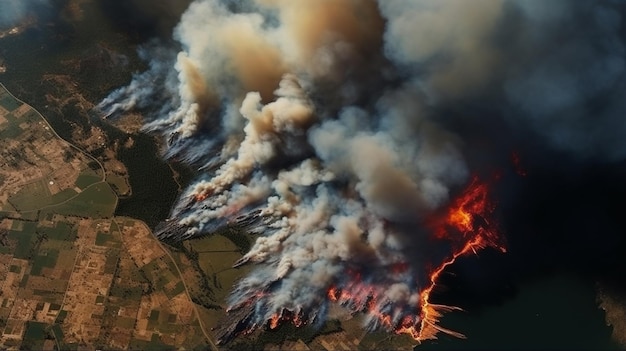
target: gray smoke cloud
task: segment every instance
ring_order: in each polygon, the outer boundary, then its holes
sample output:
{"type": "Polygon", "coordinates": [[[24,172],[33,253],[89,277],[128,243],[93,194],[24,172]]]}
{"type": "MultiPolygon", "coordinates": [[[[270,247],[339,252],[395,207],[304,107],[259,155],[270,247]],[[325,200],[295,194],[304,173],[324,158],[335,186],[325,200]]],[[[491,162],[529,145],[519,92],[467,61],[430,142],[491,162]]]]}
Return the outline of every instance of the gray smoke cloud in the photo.
{"type": "Polygon", "coordinates": [[[429,69],[426,75],[418,74],[418,79],[432,99],[442,104],[475,97],[484,92],[502,100],[492,102],[501,112],[498,118],[504,118],[516,126],[521,124],[532,129],[536,134],[527,136],[545,140],[551,147],[571,153],[576,159],[593,158],[611,161],[622,159],[626,150],[621,140],[626,132],[622,114],[624,110],[624,35],[623,19],[626,4],[622,1],[597,1],[580,3],[558,0],[549,2],[484,0],[475,2],[453,1],[407,1],[381,2],[381,10],[389,20],[385,48],[388,55],[411,71],[429,69]]]}
{"type": "Polygon", "coordinates": [[[34,13],[35,9],[39,6],[47,4],[49,0],[3,0],[0,4],[0,27],[6,27],[17,24],[28,15],[34,13]]]}
{"type": "MultiPolygon", "coordinates": [[[[620,1],[573,2],[569,1],[443,0],[404,0],[382,1],[321,0],[317,1],[263,0],[239,2],[195,0],[183,16],[173,35],[182,48],[178,53],[153,45],[143,49],[151,69],[135,76],[130,85],[112,93],[99,107],[108,116],[139,108],[147,113],[146,131],[162,133],[169,143],[164,155],[185,160],[205,170],[202,177],[185,191],[171,215],[174,222],[187,228],[186,236],[206,233],[230,223],[253,223],[249,230],[260,235],[249,252],[236,264],[253,263],[256,268],[235,287],[230,300],[232,310],[252,302],[255,311],[247,326],[257,326],[287,308],[310,322],[323,321],[328,302],[324,293],[333,285],[358,294],[378,295],[377,310],[393,315],[394,323],[418,312],[420,290],[427,282],[415,280],[425,271],[417,260],[433,248],[421,245],[424,218],[445,204],[468,178],[473,167],[466,162],[464,138],[472,130],[454,127],[473,121],[469,116],[490,111],[481,122],[504,121],[513,140],[536,140],[547,148],[563,151],[582,161],[591,158],[609,161],[625,158],[624,92],[624,3],[620,1]],[[409,270],[390,275],[390,265],[411,262],[409,270]],[[463,113],[445,114],[447,107],[463,106],[463,113]]],[[[371,317],[369,327],[380,327],[380,320],[371,317]]]]}

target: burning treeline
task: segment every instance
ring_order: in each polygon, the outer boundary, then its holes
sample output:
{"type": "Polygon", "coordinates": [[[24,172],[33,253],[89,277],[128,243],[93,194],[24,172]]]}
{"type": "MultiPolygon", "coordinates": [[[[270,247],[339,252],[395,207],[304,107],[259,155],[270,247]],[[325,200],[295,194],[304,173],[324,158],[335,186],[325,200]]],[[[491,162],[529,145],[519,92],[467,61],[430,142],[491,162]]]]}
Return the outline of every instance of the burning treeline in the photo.
{"type": "MultiPolygon", "coordinates": [[[[162,235],[178,240],[238,222],[259,235],[252,249],[235,265],[252,264],[256,268],[233,288],[229,310],[240,318],[230,331],[235,334],[288,321],[298,325],[323,323],[333,302],[368,315],[368,328],[382,328],[423,340],[445,330],[435,324],[441,312],[449,308],[428,301],[440,273],[459,256],[490,246],[505,250],[496,228],[487,184],[469,176],[476,166],[466,163],[464,139],[475,129],[454,127],[473,123],[480,114],[480,124],[503,119],[512,142],[534,137],[544,147],[560,149],[582,157],[616,158],[624,155],[624,145],[616,142],[626,127],[617,121],[624,100],[606,92],[619,87],[623,92],[624,49],[620,35],[622,9],[612,2],[464,0],[380,0],[263,0],[233,1],[199,0],[192,3],[174,32],[179,51],[151,43],[139,52],[150,62],[150,70],[135,76],[131,84],[113,93],[99,105],[107,116],[138,108],[147,116],[146,130],[163,133],[168,143],[164,155],[197,165],[202,175],[181,197],[162,235]],[[606,96],[594,122],[586,120],[589,100],[606,96]],[[589,138],[587,134],[609,129],[609,138],[589,138]],[[445,114],[446,106],[466,107],[463,113],[445,114]]],[[[497,161],[508,144],[485,158],[497,161]]]]}

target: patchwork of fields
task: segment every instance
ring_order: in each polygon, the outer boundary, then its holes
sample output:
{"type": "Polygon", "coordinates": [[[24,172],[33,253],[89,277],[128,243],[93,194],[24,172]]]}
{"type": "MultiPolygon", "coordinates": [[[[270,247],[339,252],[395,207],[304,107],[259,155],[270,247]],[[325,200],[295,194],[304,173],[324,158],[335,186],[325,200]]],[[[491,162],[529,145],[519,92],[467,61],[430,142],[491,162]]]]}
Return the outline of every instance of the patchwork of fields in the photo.
{"type": "MultiPolygon", "coordinates": [[[[140,350],[183,349],[217,349],[212,334],[231,321],[226,313],[228,295],[236,281],[250,270],[250,266],[231,268],[249,249],[254,239],[250,234],[236,228],[227,228],[203,237],[166,246],[158,241],[144,222],[130,218],[114,216],[119,196],[129,196],[131,190],[125,177],[112,171],[121,168],[112,157],[101,162],[82,150],[60,138],[37,111],[15,98],[0,83],[0,348],[50,350],[136,349],[140,350]]],[[[366,334],[361,327],[361,319],[345,314],[341,306],[335,306],[333,314],[344,317],[328,321],[321,329],[284,324],[271,331],[261,329],[249,336],[241,336],[225,347],[229,349],[299,349],[304,350],[379,349],[381,345],[393,345],[398,349],[411,349],[411,342],[383,333],[366,334]]]]}
{"type": "Polygon", "coordinates": [[[174,262],[143,222],[113,215],[119,199],[107,181],[103,166],[95,159],[58,137],[38,112],[13,97],[0,85],[0,238],[0,348],[52,350],[91,349],[167,349],[171,348],[206,349],[210,342],[197,317],[196,311],[174,262]]]}

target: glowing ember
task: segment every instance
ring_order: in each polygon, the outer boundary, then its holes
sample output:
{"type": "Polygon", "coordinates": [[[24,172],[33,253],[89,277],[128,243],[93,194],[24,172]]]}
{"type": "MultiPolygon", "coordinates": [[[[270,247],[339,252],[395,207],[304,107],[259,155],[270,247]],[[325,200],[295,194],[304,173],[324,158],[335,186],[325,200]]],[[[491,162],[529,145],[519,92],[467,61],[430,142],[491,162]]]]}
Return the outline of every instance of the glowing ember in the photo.
{"type": "Polygon", "coordinates": [[[276,313],[267,321],[267,325],[271,330],[275,329],[279,326],[284,323],[291,322],[294,326],[299,327],[305,324],[304,320],[302,318],[302,311],[295,313],[287,309],[283,309],[280,313],[276,313]]]}
{"type": "MultiPolygon", "coordinates": [[[[416,308],[412,307],[389,309],[391,302],[385,298],[384,288],[360,281],[360,274],[354,271],[350,273],[352,280],[343,287],[331,286],[327,292],[328,300],[347,307],[356,312],[364,312],[375,321],[374,325],[401,334],[406,334],[419,342],[433,338],[440,332],[464,339],[463,334],[439,326],[438,322],[443,313],[460,309],[456,307],[430,303],[430,298],[440,276],[448,266],[454,263],[457,258],[471,252],[475,253],[479,250],[489,246],[494,247],[504,252],[506,251],[498,235],[497,229],[490,219],[495,208],[488,200],[488,186],[474,177],[464,192],[450,204],[446,211],[432,220],[429,224],[433,231],[436,239],[451,241],[453,251],[450,256],[429,273],[429,284],[419,294],[419,301],[416,308]]],[[[405,262],[399,262],[389,266],[389,274],[402,274],[408,271],[410,266],[405,262]]]]}
{"type": "Polygon", "coordinates": [[[269,322],[269,327],[270,329],[274,329],[278,327],[280,320],[281,320],[282,314],[274,314],[271,318],[269,322]]]}
{"type": "Polygon", "coordinates": [[[210,194],[206,192],[203,192],[199,193],[194,196],[194,200],[197,202],[201,202],[208,198],[208,197],[210,194]]]}
{"type": "MultiPolygon", "coordinates": [[[[387,280],[377,281],[377,275],[367,274],[358,266],[346,267],[344,276],[326,290],[326,296],[321,299],[344,307],[353,313],[365,313],[368,329],[375,330],[381,328],[397,334],[407,334],[417,342],[436,338],[440,332],[464,339],[463,334],[442,327],[438,324],[443,313],[460,309],[456,307],[432,303],[431,298],[440,277],[447,267],[455,262],[458,257],[490,246],[505,251],[496,227],[491,219],[495,210],[488,196],[488,186],[474,177],[466,188],[445,210],[435,215],[426,223],[433,233],[434,240],[450,242],[451,253],[429,272],[426,286],[420,291],[417,283],[419,275],[407,261],[400,259],[385,266],[385,271],[379,274],[394,277],[395,284],[389,285],[387,280]]],[[[305,311],[301,308],[294,309],[282,308],[246,329],[244,333],[252,331],[260,324],[265,324],[271,331],[286,323],[291,323],[297,327],[311,323],[317,317],[310,311],[305,311]]],[[[242,303],[233,307],[251,306],[264,298],[270,291],[257,291],[242,303]]]]}
{"type": "Polygon", "coordinates": [[[462,334],[443,328],[437,325],[442,312],[458,309],[454,307],[429,303],[431,294],[440,276],[446,267],[454,263],[457,258],[470,252],[476,253],[476,251],[491,245],[503,252],[507,252],[498,235],[497,228],[489,220],[495,208],[488,200],[488,185],[480,182],[475,176],[467,188],[451,205],[445,217],[435,222],[443,225],[436,230],[436,237],[441,239],[445,238],[453,241],[454,250],[450,258],[446,260],[430,273],[430,285],[420,293],[421,310],[419,331],[414,338],[419,341],[436,338],[437,332],[443,332],[457,337],[464,338],[462,334]],[[453,231],[447,230],[447,228],[456,229],[462,236],[461,241],[453,231]]]}

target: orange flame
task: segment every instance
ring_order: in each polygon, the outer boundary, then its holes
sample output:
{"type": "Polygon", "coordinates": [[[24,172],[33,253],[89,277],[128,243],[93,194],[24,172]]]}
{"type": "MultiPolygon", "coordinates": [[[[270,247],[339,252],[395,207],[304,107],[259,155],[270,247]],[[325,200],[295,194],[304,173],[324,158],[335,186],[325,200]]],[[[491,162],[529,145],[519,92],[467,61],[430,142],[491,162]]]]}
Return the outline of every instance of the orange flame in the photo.
{"type": "Polygon", "coordinates": [[[340,293],[336,287],[332,286],[328,289],[327,295],[329,299],[329,300],[335,302],[339,300],[339,295],[340,293]]]}
{"type": "Polygon", "coordinates": [[[269,327],[270,329],[274,329],[277,328],[281,319],[282,314],[278,314],[279,313],[272,315],[272,316],[269,321],[269,327]]]}
{"type": "MultiPolygon", "coordinates": [[[[458,241],[454,236],[459,233],[465,237],[475,232],[480,225],[476,222],[479,219],[486,222],[486,218],[493,212],[493,208],[490,204],[487,197],[488,191],[487,184],[480,183],[477,177],[474,177],[467,188],[458,198],[453,201],[445,215],[434,219],[430,225],[435,228],[435,236],[439,239],[451,239],[454,241],[458,241]],[[450,232],[449,228],[453,228],[457,232],[450,232]]],[[[488,223],[483,223],[483,226],[488,223]]]]}
{"type": "Polygon", "coordinates": [[[288,309],[282,309],[281,312],[273,314],[267,321],[267,325],[271,330],[275,329],[282,324],[287,322],[291,322],[295,327],[300,327],[305,324],[305,322],[302,317],[302,311],[294,312],[288,309]]]}
{"type": "Polygon", "coordinates": [[[210,194],[206,192],[203,192],[199,193],[194,196],[194,200],[197,202],[201,202],[205,200],[209,195],[210,194]]]}
{"type": "MultiPolygon", "coordinates": [[[[445,212],[429,224],[433,227],[436,239],[451,240],[453,249],[451,256],[430,272],[428,286],[419,293],[419,303],[420,311],[419,315],[409,315],[403,316],[399,323],[394,321],[391,315],[380,310],[377,291],[372,287],[359,282],[360,275],[356,271],[354,283],[342,289],[332,286],[327,292],[328,300],[342,304],[350,304],[358,310],[366,311],[377,320],[380,325],[399,334],[407,334],[418,342],[435,338],[438,333],[442,332],[460,338],[465,338],[463,334],[444,328],[438,325],[440,318],[444,312],[461,309],[457,307],[431,303],[431,295],[441,275],[447,267],[455,262],[458,257],[491,246],[496,247],[505,253],[505,249],[502,244],[495,226],[487,219],[492,216],[494,209],[488,198],[488,186],[474,177],[464,192],[454,200],[445,212]]],[[[401,262],[390,266],[391,273],[403,273],[409,268],[406,263],[401,262]]]]}
{"type": "Polygon", "coordinates": [[[464,244],[454,250],[450,258],[446,260],[430,273],[430,284],[420,294],[421,309],[419,331],[415,335],[412,330],[406,330],[417,337],[413,338],[420,342],[427,339],[435,339],[439,331],[464,339],[464,335],[438,326],[439,319],[443,312],[460,309],[451,306],[432,304],[429,300],[439,278],[447,266],[455,262],[457,258],[470,252],[476,253],[480,249],[491,246],[505,252],[507,252],[498,235],[497,228],[487,219],[492,215],[494,208],[488,200],[488,185],[480,182],[477,177],[474,177],[465,191],[454,201],[443,219],[443,223],[436,232],[436,237],[451,239],[455,245],[455,233],[445,229],[450,227],[456,229],[462,236],[464,244]]]}
{"type": "MultiPolygon", "coordinates": [[[[491,246],[506,252],[494,224],[488,220],[493,214],[494,208],[488,198],[488,186],[474,177],[464,192],[454,200],[445,212],[429,223],[437,239],[444,239],[452,242],[453,253],[438,266],[429,273],[429,285],[419,293],[419,314],[401,315],[407,312],[393,313],[386,312],[380,304],[385,302],[379,297],[383,295],[383,288],[371,285],[361,280],[361,272],[350,268],[347,273],[352,277],[349,284],[341,287],[331,286],[327,291],[327,300],[346,306],[350,306],[353,311],[367,312],[381,326],[398,334],[407,334],[418,342],[430,339],[436,339],[438,333],[442,332],[460,338],[464,338],[463,334],[439,326],[440,317],[447,312],[461,309],[457,307],[435,304],[430,301],[432,293],[441,275],[447,267],[455,262],[458,257],[491,246]]],[[[275,329],[283,322],[291,322],[298,327],[302,325],[301,312],[296,313],[285,309],[275,314],[267,321],[270,329],[275,329]]],[[[407,262],[398,262],[388,267],[391,274],[405,274],[409,268],[407,262]]]]}

